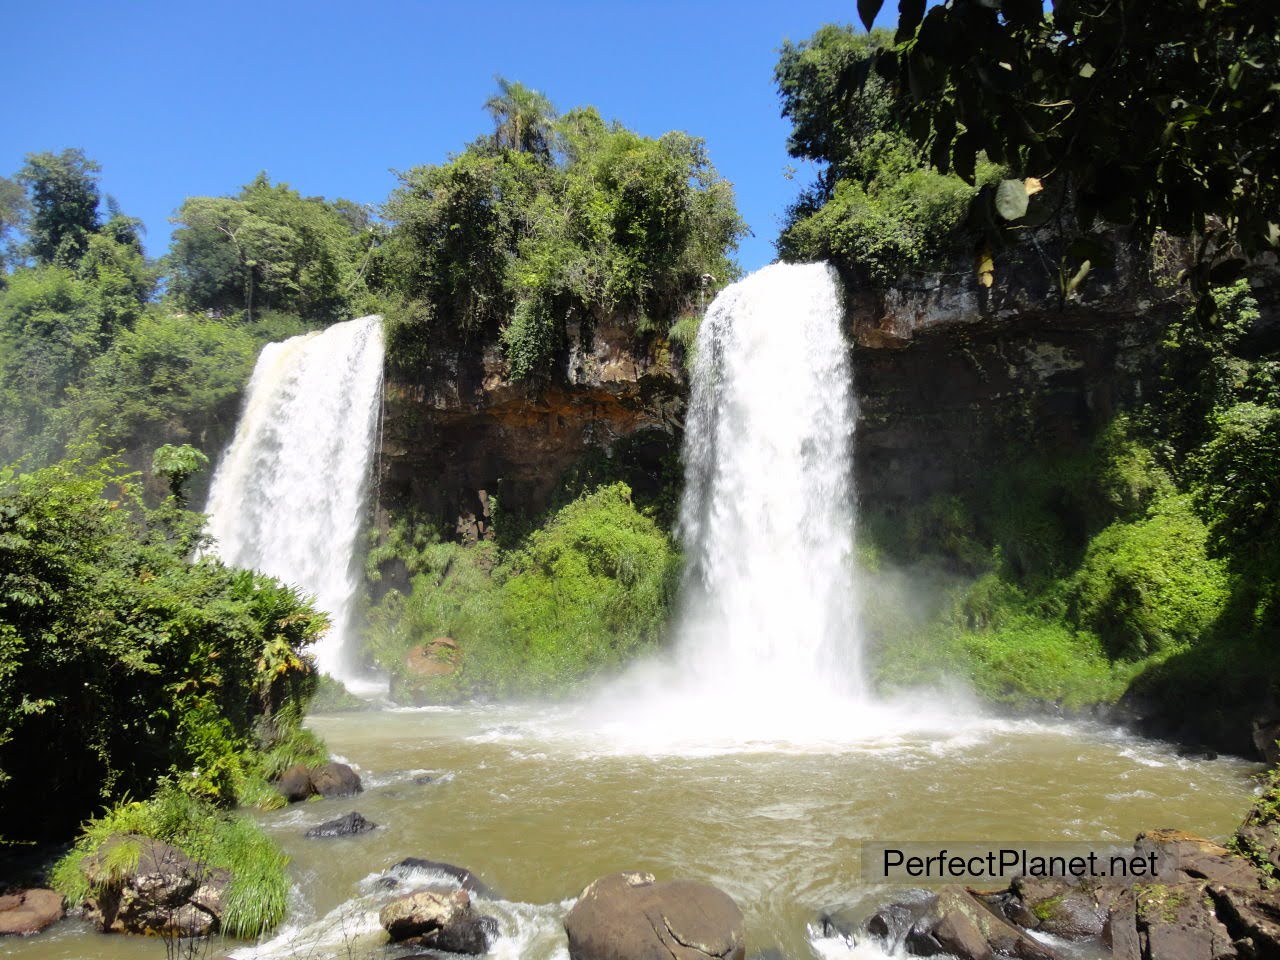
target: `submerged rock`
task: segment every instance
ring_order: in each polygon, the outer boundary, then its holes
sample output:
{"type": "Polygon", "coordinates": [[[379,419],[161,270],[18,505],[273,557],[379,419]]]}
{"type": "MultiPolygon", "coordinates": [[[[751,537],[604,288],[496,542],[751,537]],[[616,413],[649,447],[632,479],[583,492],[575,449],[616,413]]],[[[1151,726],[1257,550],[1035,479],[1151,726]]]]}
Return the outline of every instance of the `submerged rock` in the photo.
{"type": "Polygon", "coordinates": [[[453,864],[426,859],[410,857],[398,862],[392,869],[393,874],[405,875],[416,871],[437,873],[455,880],[459,887],[471,894],[491,899],[495,896],[493,890],[468,869],[453,864]]]}
{"type": "Polygon", "coordinates": [[[122,834],[109,839],[81,863],[81,870],[94,892],[86,901],[86,914],[102,931],[187,937],[203,937],[217,932],[221,924],[224,897],[230,881],[230,871],[210,867],[189,857],[176,847],[154,839],[122,834]],[[108,866],[121,861],[113,852],[124,844],[136,844],[138,848],[137,864],[130,869],[108,866]]]}
{"type": "Polygon", "coordinates": [[[497,920],[475,913],[468,893],[462,889],[446,893],[422,890],[389,903],[380,911],[379,921],[394,943],[406,942],[449,952],[475,954],[485,953],[498,935],[497,920]]]}
{"type": "Polygon", "coordinates": [[[63,896],[55,891],[42,888],[36,888],[17,891],[0,896],[0,935],[28,935],[40,932],[62,918],[64,914],[63,896]]]}
{"type": "Polygon", "coordinates": [[[321,839],[357,835],[374,830],[378,825],[363,817],[359,812],[354,811],[342,817],[322,823],[306,831],[304,836],[309,839],[321,839]]]}
{"type": "Polygon", "coordinates": [[[594,881],[583,892],[564,920],[571,960],[737,960],[745,958],[744,918],[731,897],[713,886],[688,880],[676,880],[658,883],[650,873],[618,873],[594,881]]]}

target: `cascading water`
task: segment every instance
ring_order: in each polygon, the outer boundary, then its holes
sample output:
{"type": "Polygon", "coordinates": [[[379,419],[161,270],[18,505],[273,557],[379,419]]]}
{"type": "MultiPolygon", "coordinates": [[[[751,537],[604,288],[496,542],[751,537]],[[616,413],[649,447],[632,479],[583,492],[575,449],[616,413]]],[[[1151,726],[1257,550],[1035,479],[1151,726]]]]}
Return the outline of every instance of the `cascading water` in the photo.
{"type": "Polygon", "coordinates": [[[699,331],[685,434],[685,488],[679,530],[687,565],[675,627],[675,656],[639,665],[601,692],[585,720],[608,732],[617,749],[663,752],[750,750],[766,744],[818,745],[872,735],[915,723],[915,719],[868,701],[863,677],[854,556],[853,438],[855,414],[849,347],[842,332],[842,295],[834,269],[825,264],[767,266],[721,292],[707,312],[699,331]]]}
{"type": "Polygon", "coordinates": [[[326,330],[267,345],[258,358],[234,439],[216,469],[206,510],[215,552],[229,565],[260,570],[313,594],[319,607],[331,617],[331,627],[314,650],[320,669],[349,684],[358,679],[346,643],[358,578],[353,562],[372,457],[375,451],[383,365],[381,318],[372,316],[333,325],[326,330]]]}
{"type": "Polygon", "coordinates": [[[694,680],[732,691],[736,697],[801,702],[825,696],[857,696],[862,686],[852,569],[854,540],[852,449],[854,410],[848,349],[841,327],[843,313],[838,279],[830,265],[774,265],[760,270],[723,291],[712,304],[699,331],[685,441],[686,486],[679,525],[688,563],[680,626],[681,657],[694,680]]]}

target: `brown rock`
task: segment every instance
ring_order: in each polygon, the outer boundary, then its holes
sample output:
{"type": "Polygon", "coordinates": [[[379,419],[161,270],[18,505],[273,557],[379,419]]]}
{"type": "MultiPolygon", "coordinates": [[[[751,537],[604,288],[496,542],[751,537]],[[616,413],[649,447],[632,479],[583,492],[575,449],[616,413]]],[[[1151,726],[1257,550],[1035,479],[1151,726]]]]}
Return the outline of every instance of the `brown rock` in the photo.
{"type": "Polygon", "coordinates": [[[310,779],[315,792],[326,798],[350,796],[361,792],[363,788],[360,778],[349,765],[335,762],[331,762],[310,770],[310,779]]]}
{"type": "Polygon", "coordinates": [[[1244,887],[1258,887],[1262,876],[1251,863],[1209,840],[1179,830],[1161,829],[1143,832],[1135,842],[1135,853],[1140,857],[1155,853],[1156,879],[1166,883],[1209,880],[1244,887]]]}
{"type": "Polygon", "coordinates": [[[105,932],[201,937],[217,932],[220,926],[225,892],[230,880],[229,871],[211,868],[190,858],[178,848],[154,839],[129,835],[120,835],[108,839],[94,854],[83,861],[81,869],[94,891],[86,902],[86,914],[105,932]],[[135,844],[138,849],[136,866],[129,870],[107,869],[114,850],[123,844],[135,844]]]}
{"type": "Polygon", "coordinates": [[[28,935],[40,932],[61,919],[64,914],[62,895],[52,890],[41,888],[34,888],[0,896],[0,935],[28,935]]]}
{"type": "Polygon", "coordinates": [[[463,890],[444,892],[423,890],[391,902],[380,911],[379,921],[394,942],[408,942],[450,952],[476,954],[486,952],[498,931],[494,918],[477,915],[473,910],[469,894],[463,890]]]}
{"type": "Polygon", "coordinates": [[[311,774],[303,764],[295,764],[286,770],[276,782],[275,787],[285,798],[290,803],[302,801],[314,795],[316,791],[311,779],[311,774]]]}
{"type": "Polygon", "coordinates": [[[711,885],[681,879],[658,883],[651,874],[630,872],[610,875],[596,880],[585,889],[564,921],[572,960],[741,960],[745,957],[744,921],[740,910],[729,896],[711,885]]]}
{"type": "Polygon", "coordinates": [[[1257,957],[1280,957],[1280,890],[1257,891],[1234,888],[1221,884],[1210,884],[1206,889],[1216,906],[1218,914],[1237,941],[1248,941],[1257,957]]]}
{"type": "Polygon", "coordinates": [[[1057,954],[996,914],[963,887],[949,885],[941,888],[934,903],[908,934],[906,942],[909,953],[920,956],[936,956],[949,954],[962,960],[988,960],[994,956],[1015,957],[1025,960],[1056,960],[1057,954]]]}

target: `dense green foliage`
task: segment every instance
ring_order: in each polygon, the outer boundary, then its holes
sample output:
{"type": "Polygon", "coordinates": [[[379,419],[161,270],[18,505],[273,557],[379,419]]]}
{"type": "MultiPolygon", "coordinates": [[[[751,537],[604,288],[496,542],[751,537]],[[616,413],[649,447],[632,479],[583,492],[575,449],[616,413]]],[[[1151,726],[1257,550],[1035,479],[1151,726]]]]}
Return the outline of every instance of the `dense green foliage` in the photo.
{"type": "Polygon", "coordinates": [[[243,311],[251,320],[264,311],[281,311],[324,323],[349,318],[368,305],[364,274],[379,233],[367,212],[348,201],[327,202],[322,198],[305,198],[284,184],[272,184],[263,173],[233,197],[191,197],[182,204],[173,220],[178,224],[169,256],[169,290],[178,306],[222,315],[243,311]]]}
{"type": "Polygon", "coordinates": [[[167,782],[149,802],[122,802],[87,823],[75,845],[53,868],[52,883],[74,907],[136,866],[140,850],[135,838],[151,838],[174,845],[207,870],[229,869],[231,877],[223,905],[221,932],[234,937],[254,937],[277,926],[286,913],[289,883],[285,869],[289,860],[251,819],[222,812],[167,782]],[[103,866],[93,871],[96,887],[83,869],[87,859],[93,858],[108,840],[113,840],[103,866]]]}
{"type": "Polygon", "coordinates": [[[385,534],[369,555],[370,577],[377,580],[381,566],[394,557],[405,563],[412,580],[409,595],[393,589],[371,611],[373,653],[397,677],[392,690],[403,699],[451,699],[463,696],[546,692],[591,677],[652,646],[663,633],[679,561],[670,540],[651,518],[638,511],[625,484],[612,484],[587,492],[556,512],[508,550],[491,541],[469,546],[439,541],[428,529],[403,523],[385,534]],[[415,677],[405,661],[410,650],[443,635],[455,639],[461,651],[460,667],[447,677],[415,677]]]}
{"type": "Polygon", "coordinates": [[[1193,312],[1167,332],[1164,391],[1134,416],[1115,419],[1090,449],[1072,457],[1012,447],[1009,462],[993,469],[981,488],[926,505],[912,518],[904,538],[887,518],[869,517],[870,565],[908,564],[950,586],[950,599],[922,619],[906,621],[893,610],[897,596],[882,597],[869,611],[880,652],[882,679],[891,685],[962,672],[988,697],[1019,702],[1030,699],[1081,706],[1126,694],[1176,704],[1195,701],[1211,717],[1266,702],[1280,674],[1280,655],[1272,639],[1280,618],[1280,558],[1275,527],[1277,432],[1276,357],[1250,336],[1259,314],[1244,282],[1214,292],[1225,335],[1206,340],[1193,312]]]}
{"type": "Polygon", "coordinates": [[[999,178],[1000,168],[984,162],[974,186],[954,174],[938,173],[907,134],[905,108],[886,82],[875,76],[865,76],[865,83],[851,90],[849,74],[865,75],[877,51],[891,40],[884,30],[860,35],[851,28],[827,25],[803,43],[784,43],[775,72],[784,116],[793,124],[787,147],[792,156],[819,164],[818,180],[792,205],[778,243],[779,254],[786,260],[828,259],[857,268],[876,284],[887,285],[907,271],[936,263],[964,244],[966,219],[979,188],[999,178]]]}
{"type": "Polygon", "coordinates": [[[315,759],[316,743],[296,730],[314,679],[304,653],[326,623],[294,590],[253,572],[227,569],[214,559],[189,560],[203,519],[169,501],[152,510],[143,503],[138,475],[122,473],[115,463],[66,461],[26,474],[0,470],[0,801],[10,816],[4,831],[10,839],[34,835],[59,836],[102,803],[128,795],[148,795],[159,777],[173,772],[186,792],[218,802],[265,800],[267,778],[296,753],[315,759]]]}
{"type": "Polygon", "coordinates": [[[502,91],[487,104],[496,121],[496,134],[478,139],[447,163],[416,168],[402,175],[402,185],[389,200],[384,215],[394,223],[375,268],[379,285],[392,299],[388,346],[396,363],[418,363],[435,337],[500,335],[511,375],[519,379],[548,376],[565,345],[567,324],[590,325],[610,315],[630,318],[639,332],[664,331],[690,307],[708,274],[718,285],[735,274],[728,257],[744,227],[735,210],[731,188],[712,168],[702,141],[679,131],[649,139],[603,119],[593,108],[578,108],[557,119],[546,99],[522,86],[503,82],[502,91]]]}
{"type": "MultiPolygon", "coordinates": [[[[1025,193],[1015,205],[1002,205],[998,193],[988,194],[991,222],[1020,226],[1056,218],[1066,202],[1075,208],[1067,229],[1076,236],[1075,262],[1106,257],[1105,237],[1096,230],[1105,221],[1130,227],[1138,241],[1150,241],[1158,231],[1191,239],[1197,246],[1196,263],[1188,274],[1208,313],[1208,288],[1239,276],[1249,258],[1280,246],[1280,120],[1276,107],[1276,85],[1280,80],[1280,11],[1273,4],[1227,0],[1152,0],[1126,4],[1101,0],[1054,0],[1048,13],[1040,0],[955,0],[928,10],[918,0],[899,0],[898,46],[877,58],[875,70],[911,101],[912,134],[940,171],[952,168],[974,184],[976,158],[984,154],[1050,186],[1029,210],[1025,193]]],[[[868,27],[885,0],[859,0],[859,14],[868,27]]],[[[864,74],[845,68],[839,81],[846,89],[859,86],[864,74]]]]}

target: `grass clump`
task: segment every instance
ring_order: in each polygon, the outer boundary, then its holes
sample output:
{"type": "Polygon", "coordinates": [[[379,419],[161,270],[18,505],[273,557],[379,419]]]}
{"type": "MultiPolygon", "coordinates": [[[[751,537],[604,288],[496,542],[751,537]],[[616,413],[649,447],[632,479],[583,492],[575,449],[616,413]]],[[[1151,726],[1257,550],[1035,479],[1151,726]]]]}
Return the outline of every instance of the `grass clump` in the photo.
{"type": "Polygon", "coordinates": [[[289,859],[250,819],[222,811],[186,793],[173,783],[166,783],[149,802],[120,802],[102,815],[87,822],[77,844],[52,868],[51,883],[73,906],[99,894],[122,879],[137,866],[140,847],[136,838],[150,838],[174,845],[193,860],[211,869],[227,869],[232,876],[223,900],[222,933],[235,937],[250,938],[276,927],[286,914],[289,886],[286,870],[289,859]],[[96,874],[99,886],[92,885],[85,869],[87,859],[96,855],[112,838],[96,874]]]}

